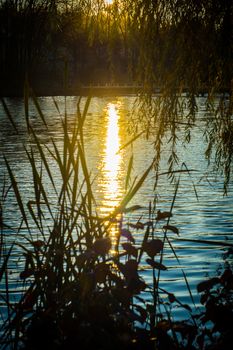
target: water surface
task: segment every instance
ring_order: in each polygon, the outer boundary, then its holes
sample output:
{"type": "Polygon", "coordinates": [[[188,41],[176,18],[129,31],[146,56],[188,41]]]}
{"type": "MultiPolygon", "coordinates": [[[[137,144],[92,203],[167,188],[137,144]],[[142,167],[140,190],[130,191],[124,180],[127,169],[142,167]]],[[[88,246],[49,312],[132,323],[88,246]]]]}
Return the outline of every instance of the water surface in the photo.
{"type": "MultiPolygon", "coordinates": [[[[199,299],[196,292],[196,284],[208,275],[213,276],[223,263],[223,258],[228,250],[221,245],[180,241],[177,239],[199,239],[220,242],[232,242],[233,224],[233,197],[231,191],[227,197],[223,197],[223,178],[215,175],[207,165],[204,154],[206,146],[203,134],[205,119],[205,106],[203,98],[198,98],[199,109],[197,125],[194,129],[190,144],[184,146],[178,141],[177,146],[180,162],[175,169],[179,170],[183,161],[189,168],[197,171],[182,174],[170,224],[176,226],[180,233],[179,237],[173,233],[169,233],[170,238],[179,260],[177,260],[169,246],[166,246],[164,263],[169,269],[161,273],[161,286],[179,297],[183,302],[192,305],[191,299],[184,282],[183,272],[186,274],[197,306],[199,305],[199,299]]],[[[111,212],[119,203],[126,192],[125,179],[130,158],[133,154],[133,164],[132,181],[135,176],[140,177],[150,164],[155,153],[152,136],[149,140],[142,136],[131,145],[119,151],[132,137],[128,131],[129,113],[134,102],[135,97],[116,97],[114,98],[93,98],[87,115],[85,127],[85,150],[88,162],[88,167],[94,182],[94,191],[100,215],[105,215],[111,212]]],[[[25,148],[30,149],[33,145],[32,139],[27,133],[24,115],[24,108],[22,99],[5,99],[8,106],[20,131],[17,136],[0,106],[0,177],[1,189],[9,184],[8,178],[2,154],[7,157],[18,180],[23,199],[27,202],[32,196],[32,175],[25,152],[25,148]]],[[[67,111],[70,129],[75,122],[78,97],[67,97],[66,106],[64,97],[55,97],[60,113],[57,109],[51,97],[40,97],[39,101],[49,126],[47,131],[32,104],[30,108],[30,120],[38,135],[41,142],[49,148],[51,144],[51,136],[56,140],[58,147],[62,147],[62,139],[61,116],[67,111]]],[[[141,204],[142,209],[126,216],[123,223],[126,228],[128,222],[134,223],[138,220],[146,222],[148,218],[148,205],[156,200],[156,210],[169,211],[175,189],[165,175],[159,177],[158,184],[154,191],[154,174],[152,171],[131,204],[141,204]]],[[[14,227],[18,227],[20,216],[16,207],[12,190],[10,190],[4,204],[4,221],[14,227]]],[[[12,298],[17,300],[18,287],[16,279],[22,266],[22,255],[19,247],[14,253],[10,266],[12,294],[12,298]]],[[[167,171],[167,160],[170,153],[165,141],[161,157],[161,173],[167,171]]],[[[141,272],[144,279],[150,283],[152,274],[147,264],[143,263],[141,272]]],[[[136,229],[133,233],[138,246],[141,242],[144,232],[136,229]]],[[[9,244],[17,236],[10,230],[5,230],[9,244]]],[[[161,227],[166,223],[160,222],[157,228],[157,235],[161,238],[161,227]]],[[[177,317],[184,317],[183,310],[176,310],[177,317]]],[[[48,189],[51,201],[55,199],[52,189],[48,189]]],[[[24,240],[22,231],[16,239],[20,241],[24,240]]],[[[54,174],[57,181],[61,181],[59,177],[54,167],[54,174]]],[[[185,131],[181,127],[180,136],[185,131]]],[[[86,103],[82,101],[81,107],[86,103]]]]}

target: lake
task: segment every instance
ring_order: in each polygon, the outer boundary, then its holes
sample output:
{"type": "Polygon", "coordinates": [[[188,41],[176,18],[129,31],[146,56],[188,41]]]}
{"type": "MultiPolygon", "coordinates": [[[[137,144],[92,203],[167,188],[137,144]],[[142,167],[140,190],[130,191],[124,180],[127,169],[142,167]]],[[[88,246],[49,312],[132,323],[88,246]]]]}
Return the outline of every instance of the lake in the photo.
{"type": "MultiPolygon", "coordinates": [[[[189,169],[196,170],[189,173],[185,172],[181,174],[180,183],[170,223],[179,229],[179,236],[173,232],[168,233],[177,256],[177,260],[168,244],[165,248],[164,264],[169,268],[161,273],[161,287],[173,293],[184,303],[194,307],[184,281],[183,271],[187,277],[197,309],[200,305],[195,285],[208,276],[214,276],[222,268],[228,248],[220,243],[233,243],[232,237],[233,229],[233,194],[229,191],[228,196],[223,196],[223,178],[215,174],[207,163],[205,156],[206,144],[203,135],[205,120],[205,99],[201,97],[197,100],[199,108],[196,125],[193,129],[193,133],[190,143],[184,147],[180,140],[177,144],[177,152],[179,156],[179,163],[174,169],[179,170],[183,161],[189,169]],[[203,240],[213,242],[210,244],[187,240],[203,240]]],[[[152,136],[148,139],[143,135],[131,145],[120,150],[133,136],[128,133],[128,124],[130,117],[130,111],[135,101],[135,97],[93,97],[88,112],[85,125],[85,149],[89,169],[93,183],[97,209],[101,216],[111,212],[125,194],[125,182],[129,161],[133,153],[133,169],[131,180],[136,176],[140,177],[150,164],[155,153],[152,136]]],[[[8,176],[2,154],[6,156],[18,181],[22,196],[26,204],[32,197],[32,186],[33,182],[30,168],[24,146],[28,149],[33,146],[32,138],[28,135],[25,121],[23,100],[19,98],[6,98],[5,100],[19,130],[19,135],[15,133],[6,116],[2,106],[0,106],[0,193],[9,186],[8,176]]],[[[67,97],[66,102],[64,97],[42,97],[38,99],[48,124],[48,131],[43,125],[34,106],[30,106],[30,121],[37,133],[42,144],[50,148],[52,136],[56,141],[59,148],[63,137],[59,112],[63,116],[66,108],[70,129],[75,120],[78,97],[67,97]],[[55,106],[54,99],[59,109],[55,106]]],[[[127,229],[127,222],[136,223],[139,219],[143,222],[148,221],[148,205],[156,201],[156,210],[169,211],[171,206],[175,188],[166,175],[159,176],[158,184],[154,190],[155,175],[152,171],[130,204],[142,206],[139,210],[127,215],[124,219],[124,224],[127,229]]],[[[9,279],[11,295],[11,299],[17,301],[21,294],[22,283],[18,282],[19,271],[23,270],[23,261],[22,252],[18,246],[14,251],[9,264],[9,279]]],[[[18,227],[20,222],[20,214],[16,207],[12,189],[10,189],[6,199],[3,204],[3,214],[4,222],[12,227],[18,227]]],[[[8,248],[13,240],[27,245],[25,237],[26,230],[22,229],[18,234],[7,228],[4,232],[8,248]]],[[[165,140],[164,142],[161,157],[160,173],[166,172],[169,149],[165,140]]],[[[151,281],[152,273],[147,264],[143,262],[141,274],[146,281],[151,281]]],[[[143,236],[143,230],[131,230],[138,246],[143,236]]],[[[176,308],[175,313],[177,318],[186,317],[183,309],[176,308]]],[[[162,237],[161,229],[165,223],[161,221],[156,229],[158,237],[162,237]]],[[[51,202],[55,199],[52,189],[48,188],[51,202]]],[[[56,181],[60,180],[54,167],[54,174],[56,181]]],[[[181,137],[184,131],[181,127],[179,132],[181,137]]],[[[85,100],[80,104],[83,109],[85,100]]],[[[2,285],[1,293],[5,293],[2,285]]],[[[50,165],[53,167],[53,158],[50,165]]]]}

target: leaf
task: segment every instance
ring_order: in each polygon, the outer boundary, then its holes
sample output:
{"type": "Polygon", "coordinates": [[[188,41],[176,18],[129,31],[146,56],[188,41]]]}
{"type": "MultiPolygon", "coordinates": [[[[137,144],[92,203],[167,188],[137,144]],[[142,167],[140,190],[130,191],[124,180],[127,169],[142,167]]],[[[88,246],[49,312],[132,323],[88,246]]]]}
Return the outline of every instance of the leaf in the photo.
{"type": "Polygon", "coordinates": [[[94,197],[92,191],[92,187],[90,177],[88,170],[86,158],[84,150],[84,148],[78,141],[78,149],[80,157],[81,165],[82,165],[82,169],[86,184],[87,188],[87,192],[88,204],[89,209],[91,212],[92,204],[92,199],[94,199],[94,197]]]}
{"type": "Polygon", "coordinates": [[[132,259],[131,259],[127,261],[124,266],[125,266],[126,269],[130,272],[134,272],[136,271],[137,273],[138,264],[136,260],[132,259]]]}
{"type": "Polygon", "coordinates": [[[30,89],[30,93],[34,104],[40,117],[42,121],[48,130],[48,127],[43,113],[41,109],[40,105],[36,96],[31,88],[30,89]]]}
{"type": "Polygon", "coordinates": [[[145,131],[145,130],[139,133],[139,134],[134,137],[124,145],[121,147],[120,148],[118,151],[118,153],[125,148],[131,144],[142,135],[145,131]]]}
{"type": "Polygon", "coordinates": [[[226,285],[232,284],[233,278],[233,274],[232,272],[228,267],[223,273],[220,278],[221,283],[224,284],[228,284],[226,285]]]}
{"type": "Polygon", "coordinates": [[[45,242],[41,240],[39,240],[35,241],[31,242],[31,243],[35,248],[39,249],[46,244],[45,243],[45,242]]]}
{"type": "Polygon", "coordinates": [[[201,292],[210,290],[213,286],[219,283],[220,283],[220,279],[216,277],[215,277],[213,278],[212,278],[206,281],[201,282],[197,285],[197,289],[198,293],[202,293],[201,292]]]}
{"type": "Polygon", "coordinates": [[[144,226],[148,226],[149,227],[153,225],[153,222],[151,221],[149,221],[145,223],[144,226]]]}
{"type": "Polygon", "coordinates": [[[135,205],[127,208],[125,208],[121,211],[124,213],[126,213],[142,209],[143,207],[139,205],[135,205]]]}
{"type": "Polygon", "coordinates": [[[140,263],[142,255],[143,255],[144,248],[148,240],[148,239],[150,232],[150,228],[148,225],[147,228],[143,238],[143,242],[142,242],[139,256],[138,261],[138,263],[140,263]]]}
{"type": "Polygon", "coordinates": [[[54,97],[55,96],[52,96],[53,102],[57,110],[59,115],[61,114],[60,111],[58,104],[54,97]]]}
{"type": "Polygon", "coordinates": [[[108,237],[104,238],[100,238],[96,240],[93,244],[93,250],[94,250],[96,254],[100,255],[104,255],[108,253],[111,248],[111,239],[108,237]]]}
{"type": "Polygon", "coordinates": [[[129,226],[138,230],[139,229],[144,229],[144,225],[145,226],[142,222],[139,221],[135,224],[129,223],[129,226]]]}
{"type": "Polygon", "coordinates": [[[94,274],[90,272],[83,272],[80,276],[80,294],[81,298],[87,298],[88,294],[89,296],[91,292],[92,293],[95,283],[94,276],[94,274]]]}
{"type": "Polygon", "coordinates": [[[122,246],[125,251],[126,249],[127,254],[132,255],[136,258],[137,258],[138,251],[137,248],[136,248],[129,243],[122,243],[122,246]]]}
{"type": "Polygon", "coordinates": [[[172,217],[172,213],[170,212],[165,212],[167,211],[163,212],[160,212],[162,211],[158,210],[156,219],[157,221],[167,219],[165,218],[169,218],[172,217]]]}
{"type": "Polygon", "coordinates": [[[168,300],[169,298],[170,303],[172,303],[176,301],[176,298],[174,294],[173,293],[169,293],[168,296],[168,300]]]}
{"type": "Polygon", "coordinates": [[[126,179],[125,184],[125,189],[127,190],[130,180],[131,173],[133,166],[133,154],[130,158],[129,164],[128,167],[126,179]]]}
{"type": "Polygon", "coordinates": [[[85,119],[88,111],[89,107],[92,97],[92,96],[89,95],[87,98],[86,102],[85,103],[84,109],[82,115],[83,123],[85,119]]]}
{"type": "Polygon", "coordinates": [[[10,257],[13,247],[13,244],[12,244],[9,250],[4,258],[4,260],[1,267],[0,268],[0,282],[7,268],[8,261],[10,257]]]}
{"type": "Polygon", "coordinates": [[[1,97],[1,101],[5,112],[8,118],[15,130],[18,135],[18,130],[13,118],[8,108],[7,104],[6,104],[4,99],[2,98],[1,97]]]}
{"type": "MultiPolygon", "coordinates": [[[[122,288],[123,288],[124,282],[124,280],[116,274],[111,272],[111,270],[109,274],[109,279],[114,283],[122,288]]],[[[122,267],[118,266],[120,271],[121,271],[121,268],[122,267]]]]}
{"type": "Polygon", "coordinates": [[[138,320],[139,320],[139,322],[143,324],[146,321],[148,313],[147,312],[144,308],[139,305],[135,304],[137,305],[134,305],[134,307],[139,314],[140,316],[138,320]]]}
{"type": "Polygon", "coordinates": [[[120,264],[119,267],[120,270],[123,274],[127,280],[129,280],[133,278],[138,278],[138,274],[137,270],[138,268],[138,264],[136,260],[130,259],[124,264],[120,264]]]}
{"type": "Polygon", "coordinates": [[[33,135],[34,139],[36,143],[37,149],[39,151],[41,159],[43,162],[46,170],[49,176],[51,182],[56,193],[57,193],[56,187],[54,181],[52,174],[50,170],[49,163],[51,162],[47,161],[46,156],[41,146],[40,142],[33,129],[32,127],[30,130],[33,135]]]}
{"type": "Polygon", "coordinates": [[[200,298],[200,301],[203,306],[207,301],[208,299],[208,294],[202,294],[200,298]]]}
{"type": "Polygon", "coordinates": [[[135,243],[135,239],[133,237],[131,233],[128,229],[121,229],[120,233],[121,235],[122,236],[126,238],[133,243],[135,243]]]}
{"type": "Polygon", "coordinates": [[[25,279],[31,276],[35,273],[34,269],[29,269],[22,271],[20,274],[20,279],[25,279]]]}
{"type": "Polygon", "coordinates": [[[36,289],[32,290],[33,289],[29,289],[27,293],[26,293],[22,302],[21,305],[24,310],[27,310],[32,309],[32,308],[36,302],[37,298],[37,293],[36,289]]]}
{"type": "Polygon", "coordinates": [[[78,267],[82,267],[83,264],[87,261],[95,257],[96,257],[96,256],[95,252],[91,251],[92,250],[88,250],[80,254],[76,257],[76,263],[78,267]]]}
{"type": "Polygon", "coordinates": [[[108,275],[109,271],[109,265],[108,265],[104,263],[100,263],[96,266],[95,271],[95,276],[96,282],[101,283],[105,283],[107,275],[108,275]]]}
{"type": "Polygon", "coordinates": [[[18,206],[20,210],[25,223],[29,231],[29,227],[26,213],[24,207],[22,198],[20,194],[17,182],[15,177],[12,171],[8,161],[7,160],[5,156],[4,157],[4,158],[7,168],[11,183],[14,191],[18,206]]]}
{"type": "Polygon", "coordinates": [[[163,226],[164,231],[165,230],[169,230],[177,234],[178,236],[179,234],[179,229],[177,227],[170,225],[167,225],[163,226]]]}
{"type": "MultiPolygon", "coordinates": [[[[141,187],[146,179],[150,172],[153,167],[154,162],[151,163],[151,164],[146,170],[138,181],[128,192],[120,204],[115,210],[112,214],[112,216],[116,216],[119,213],[125,212],[124,211],[127,205],[135,195],[141,187]]],[[[130,208],[135,208],[135,211],[138,207],[139,209],[139,206],[135,206],[130,208]]]]}
{"type": "Polygon", "coordinates": [[[160,263],[155,261],[152,259],[146,259],[147,263],[154,268],[159,270],[163,270],[163,271],[167,270],[167,267],[164,265],[160,263]]]}
{"type": "Polygon", "coordinates": [[[112,291],[113,296],[120,302],[128,306],[130,302],[131,296],[131,294],[127,288],[115,287],[116,288],[112,288],[111,293],[112,291]]]}
{"type": "Polygon", "coordinates": [[[131,279],[127,281],[129,291],[133,294],[136,295],[143,291],[148,287],[146,283],[137,276],[138,277],[131,278],[131,279]]]}
{"type": "Polygon", "coordinates": [[[163,242],[159,239],[153,239],[153,240],[145,242],[143,248],[146,253],[152,258],[157,254],[163,249],[163,242]]]}

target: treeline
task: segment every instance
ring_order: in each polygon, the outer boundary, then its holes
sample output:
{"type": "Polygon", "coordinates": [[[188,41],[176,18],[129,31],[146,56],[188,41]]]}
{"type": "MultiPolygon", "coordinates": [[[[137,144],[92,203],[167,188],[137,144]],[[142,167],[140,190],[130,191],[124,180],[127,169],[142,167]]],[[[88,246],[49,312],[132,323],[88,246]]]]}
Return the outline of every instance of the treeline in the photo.
{"type": "MultiPolygon", "coordinates": [[[[22,91],[22,85],[27,74],[32,84],[40,90],[63,88],[66,74],[67,76],[67,85],[78,86],[82,83],[87,83],[93,81],[109,81],[113,78],[110,73],[110,61],[108,41],[103,35],[105,28],[101,28],[102,33],[99,33],[97,22],[97,13],[93,15],[93,6],[80,1],[75,2],[43,1],[21,1],[3,1],[0,6],[0,64],[2,85],[1,90],[9,89],[22,91]]],[[[117,63],[120,67],[120,71],[124,72],[125,62],[121,63],[118,58],[117,63]]]]}
{"type": "Polygon", "coordinates": [[[201,86],[216,86],[222,89],[229,88],[232,77],[232,41],[233,6],[230,0],[205,1],[163,0],[132,1],[115,0],[110,6],[103,0],[71,0],[67,1],[45,0],[1,0],[0,5],[0,66],[1,94],[21,91],[26,74],[31,82],[40,92],[54,91],[66,85],[76,89],[80,84],[113,82],[122,83],[136,81],[142,83],[149,88],[157,86],[172,90],[187,87],[194,91],[201,86]]]}

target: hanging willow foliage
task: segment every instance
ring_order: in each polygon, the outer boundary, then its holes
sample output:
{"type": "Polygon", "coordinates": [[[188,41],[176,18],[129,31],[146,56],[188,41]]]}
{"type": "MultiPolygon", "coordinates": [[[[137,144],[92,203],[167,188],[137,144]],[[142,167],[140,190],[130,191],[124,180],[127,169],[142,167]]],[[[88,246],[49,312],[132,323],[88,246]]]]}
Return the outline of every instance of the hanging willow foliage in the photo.
{"type": "MultiPolygon", "coordinates": [[[[224,190],[227,192],[232,176],[233,134],[232,136],[233,124],[232,110],[233,102],[232,92],[233,72],[233,4],[230,0],[222,1],[209,1],[156,0],[141,1],[115,1],[115,7],[113,11],[121,12],[127,28],[124,33],[130,58],[131,69],[134,73],[133,78],[143,86],[140,104],[141,112],[138,116],[138,122],[143,123],[148,133],[155,132],[155,154],[157,167],[161,156],[162,142],[166,133],[170,132],[171,155],[169,159],[169,170],[171,170],[177,162],[176,146],[178,126],[185,124],[184,140],[189,141],[192,134],[191,131],[195,123],[198,110],[198,102],[197,97],[201,95],[205,98],[206,112],[206,127],[204,132],[207,142],[206,156],[209,161],[213,156],[215,160],[215,170],[224,172],[225,178],[224,190]],[[159,93],[154,97],[155,92],[159,93]]],[[[132,125],[138,125],[134,117],[132,125]]]]}

